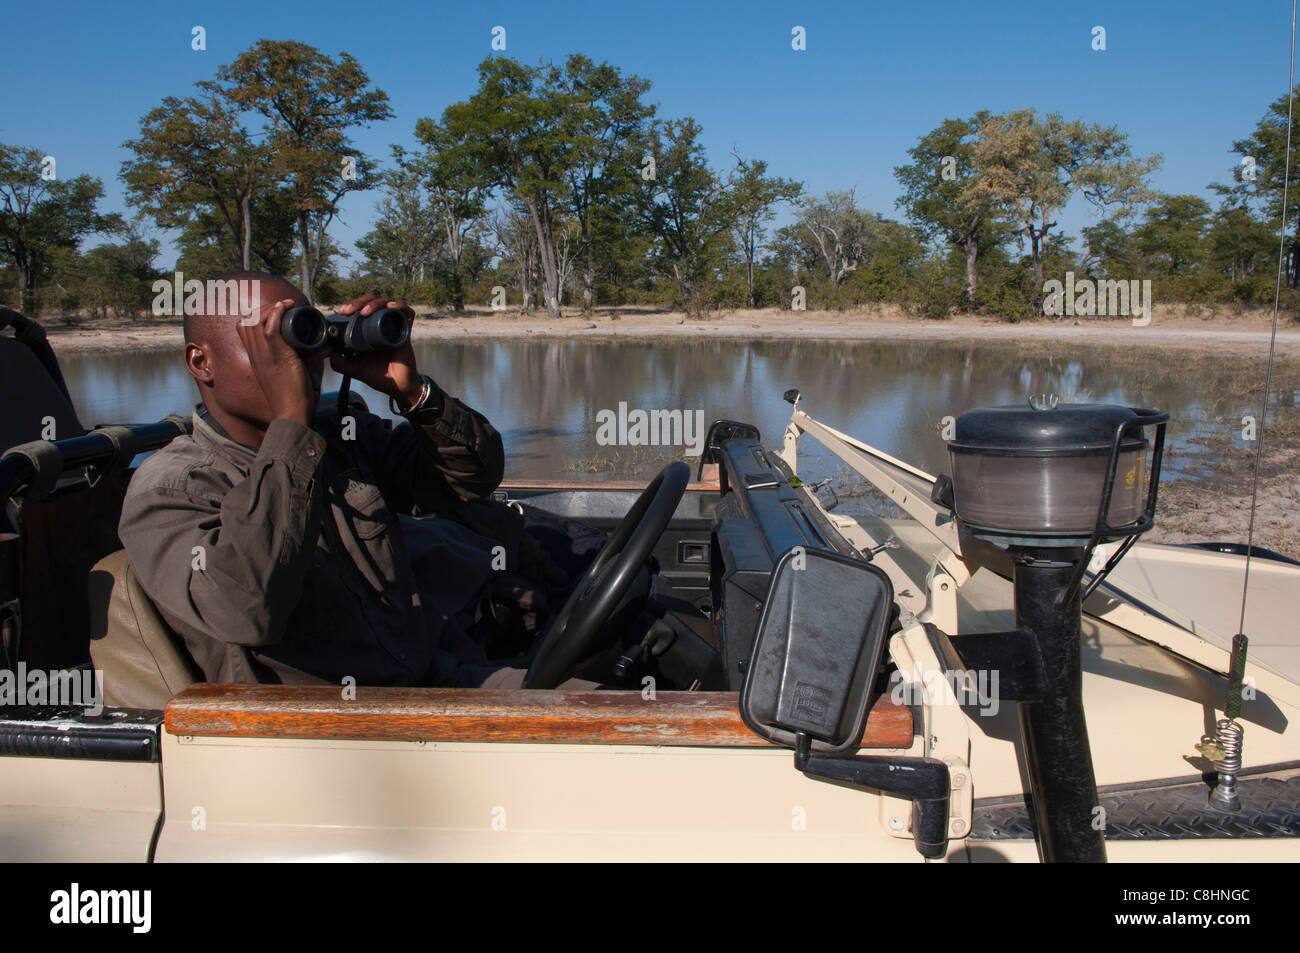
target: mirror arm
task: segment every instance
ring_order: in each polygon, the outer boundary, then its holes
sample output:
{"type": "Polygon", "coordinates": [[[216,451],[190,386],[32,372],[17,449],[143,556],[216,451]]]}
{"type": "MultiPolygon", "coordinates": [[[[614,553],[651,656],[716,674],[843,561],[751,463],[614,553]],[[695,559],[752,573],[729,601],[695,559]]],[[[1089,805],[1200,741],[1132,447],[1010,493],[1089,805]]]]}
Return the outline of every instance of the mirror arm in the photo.
{"type": "Polygon", "coordinates": [[[947,850],[948,840],[947,834],[951,783],[948,764],[936,759],[911,757],[873,757],[813,755],[811,751],[811,737],[800,731],[796,736],[795,767],[808,777],[907,798],[912,800],[912,828],[914,843],[919,853],[926,858],[941,858],[947,850]]]}

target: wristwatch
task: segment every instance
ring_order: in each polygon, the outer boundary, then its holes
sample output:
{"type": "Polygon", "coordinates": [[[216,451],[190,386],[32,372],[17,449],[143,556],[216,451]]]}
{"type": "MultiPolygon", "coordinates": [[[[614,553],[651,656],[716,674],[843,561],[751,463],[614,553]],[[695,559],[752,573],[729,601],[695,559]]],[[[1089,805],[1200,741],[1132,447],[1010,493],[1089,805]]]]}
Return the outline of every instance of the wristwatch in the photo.
{"type": "Polygon", "coordinates": [[[423,411],[434,411],[438,413],[442,412],[444,402],[441,392],[428,375],[421,375],[423,386],[420,396],[413,406],[404,410],[399,407],[394,398],[390,398],[390,409],[396,415],[407,417],[423,411]]]}

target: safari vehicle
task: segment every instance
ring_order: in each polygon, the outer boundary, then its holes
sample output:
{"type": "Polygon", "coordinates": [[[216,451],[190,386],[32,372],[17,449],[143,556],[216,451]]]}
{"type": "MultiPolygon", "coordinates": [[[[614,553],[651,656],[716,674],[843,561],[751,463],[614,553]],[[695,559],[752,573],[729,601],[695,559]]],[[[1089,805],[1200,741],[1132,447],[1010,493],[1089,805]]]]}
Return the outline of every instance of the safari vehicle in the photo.
{"type": "Polygon", "coordinates": [[[958,420],[950,476],[933,476],[814,419],[797,390],[780,447],[767,449],[753,424],[715,422],[694,480],[684,462],[669,465],[649,485],[536,483],[502,487],[526,516],[564,515],[610,531],[609,541],[543,639],[522,691],[206,684],[136,581],[114,532],[131,460],[187,430],[185,419],[83,432],[38,327],[9,313],[22,341],[0,334],[12,419],[0,472],[7,524],[0,539],[0,599],[7,670],[102,671],[104,710],[56,704],[0,706],[0,856],[7,860],[488,860],[492,859],[981,861],[1300,860],[1300,650],[1296,634],[1300,564],[1262,551],[1250,552],[1246,656],[1234,641],[1247,555],[1232,545],[1166,546],[1137,542],[1154,518],[1166,416],[1143,409],[1068,405],[974,410],[958,420]],[[797,447],[815,439],[891,501],[890,516],[844,516],[824,489],[799,481],[797,447]],[[553,687],[577,669],[620,688],[576,693],[553,687]],[[29,423],[50,418],[67,437],[40,442],[29,423]]]}

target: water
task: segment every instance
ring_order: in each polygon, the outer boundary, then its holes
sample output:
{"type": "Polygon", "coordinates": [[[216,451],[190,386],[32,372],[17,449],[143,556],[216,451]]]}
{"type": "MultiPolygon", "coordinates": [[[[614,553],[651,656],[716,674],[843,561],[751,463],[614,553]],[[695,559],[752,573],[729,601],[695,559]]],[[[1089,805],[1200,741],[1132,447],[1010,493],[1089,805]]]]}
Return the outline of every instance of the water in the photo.
{"type": "MultiPolygon", "coordinates": [[[[507,453],[507,479],[650,478],[666,460],[686,458],[683,449],[607,448],[597,443],[597,412],[626,403],[629,409],[703,411],[705,425],[719,417],[757,424],[768,447],[779,447],[790,409],[781,396],[791,386],[802,390],[801,410],[933,473],[949,470],[941,429],[943,418],[973,407],[1024,402],[1028,393],[1056,393],[1063,399],[1132,404],[1171,412],[1171,475],[1196,473],[1199,447],[1189,441],[1209,429],[1239,426],[1240,414],[1251,412],[1246,395],[1208,402],[1205,382],[1176,371],[1177,356],[1159,355],[1150,366],[1114,364],[1113,351],[1072,350],[1069,359],[966,344],[914,344],[906,342],[785,342],[512,340],[417,344],[419,366],[449,392],[486,414],[502,433],[507,453]]],[[[85,424],[147,422],[191,408],[197,394],[177,352],[153,350],[133,353],[69,354],[60,358],[73,398],[85,424]]],[[[810,447],[800,472],[809,480],[836,473],[836,464],[810,447]]],[[[387,398],[359,386],[373,411],[389,417],[387,398]]],[[[336,387],[339,379],[330,373],[324,388],[336,387]]]]}

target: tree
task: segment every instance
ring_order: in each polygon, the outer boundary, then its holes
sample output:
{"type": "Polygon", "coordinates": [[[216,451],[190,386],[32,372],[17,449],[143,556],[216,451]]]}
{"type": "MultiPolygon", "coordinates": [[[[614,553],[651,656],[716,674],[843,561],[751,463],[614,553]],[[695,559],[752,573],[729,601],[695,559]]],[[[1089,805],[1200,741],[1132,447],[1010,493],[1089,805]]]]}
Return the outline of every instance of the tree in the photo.
{"type": "Polygon", "coordinates": [[[52,278],[76,306],[88,309],[92,316],[108,316],[110,311],[119,316],[132,316],[148,310],[154,296],[152,289],[153,282],[160,276],[154,265],[159,252],[159,244],[132,227],[120,242],[107,242],[80,254],[70,249],[61,249],[65,254],[56,256],[52,278]]]}
{"type": "Polygon", "coordinates": [[[1003,230],[989,197],[973,187],[979,173],[975,153],[975,142],[981,125],[988,121],[990,113],[982,110],[969,120],[949,119],[921,138],[917,145],[907,151],[914,162],[895,168],[894,172],[904,191],[896,204],[905,211],[909,220],[921,229],[929,240],[939,239],[964,251],[967,304],[974,307],[977,288],[977,263],[980,252],[1001,243],[1003,230]]]}
{"type": "Polygon", "coordinates": [[[1204,240],[1210,214],[1210,205],[1204,200],[1194,195],[1161,195],[1146,211],[1143,223],[1133,232],[1133,239],[1139,251],[1165,275],[1183,276],[1204,257],[1204,240]]]}
{"type": "Polygon", "coordinates": [[[491,178],[475,161],[473,152],[462,142],[458,142],[445,127],[428,119],[420,119],[416,126],[416,135],[426,148],[423,154],[408,160],[400,148],[393,149],[399,165],[418,177],[428,191],[433,227],[441,237],[448,262],[453,308],[458,312],[463,311],[465,294],[464,253],[466,240],[484,214],[491,187],[491,178]]]}
{"type": "Polygon", "coordinates": [[[347,135],[349,129],[392,117],[385,92],[370,88],[369,78],[352,54],[342,52],[332,59],[303,42],[262,40],[216,73],[224,95],[243,109],[258,112],[270,125],[267,143],[278,173],[286,179],[293,196],[300,254],[301,290],[310,297],[328,245],[327,231],[343,196],[351,191],[373,188],[377,181],[376,164],[356,151],[347,135]]]}
{"type": "MultiPolygon", "coordinates": [[[[1284,234],[1289,230],[1291,236],[1286,247],[1288,287],[1300,287],[1300,172],[1293,161],[1287,183],[1288,95],[1283,95],[1271,104],[1251,135],[1232,144],[1232,151],[1242,156],[1242,161],[1233,170],[1234,186],[1211,186],[1236,204],[1254,208],[1276,229],[1280,221],[1284,234]],[[1284,190],[1287,194],[1287,208],[1282,209],[1284,190]]],[[[1293,149],[1300,139],[1292,130],[1293,149]]],[[[1300,96],[1300,84],[1291,94],[1300,96]]]]}
{"type": "Polygon", "coordinates": [[[576,55],[569,58],[559,81],[562,94],[572,103],[570,120],[575,149],[567,176],[568,209],[578,228],[577,259],[581,270],[583,310],[588,313],[594,305],[598,237],[604,236],[602,211],[611,205],[630,201],[638,189],[640,164],[636,148],[656,110],[640,99],[650,89],[650,83],[634,75],[627,77],[605,62],[597,66],[585,56],[576,55]]]}
{"type": "Polygon", "coordinates": [[[974,204],[989,203],[997,206],[1017,222],[1029,246],[1035,282],[1040,289],[1044,279],[1044,261],[1053,238],[1050,231],[1058,225],[1054,217],[1076,193],[1103,212],[1116,205],[1125,214],[1154,196],[1146,184],[1146,176],[1160,165],[1160,157],[1132,158],[1127,137],[1116,128],[1065,120],[1057,112],[1040,119],[1032,108],[987,117],[980,125],[974,156],[979,173],[967,183],[962,198],[974,204]]]}
{"type": "MultiPolygon", "coordinates": [[[[1272,225],[1258,220],[1245,205],[1227,201],[1217,210],[1212,218],[1206,240],[1209,261],[1216,272],[1226,277],[1234,287],[1234,296],[1243,297],[1238,287],[1267,272],[1276,275],[1277,235],[1272,225]]],[[[1269,281],[1266,290],[1270,296],[1274,289],[1273,282],[1269,281]]]]}
{"type": "Polygon", "coordinates": [[[472,181],[479,180],[525,210],[536,233],[544,303],[550,316],[560,316],[562,290],[577,260],[583,261],[584,306],[590,307],[594,293],[596,249],[602,207],[612,202],[632,200],[634,167],[628,145],[653,110],[639,101],[650,84],[634,76],[625,78],[616,68],[575,55],[560,65],[527,66],[505,57],[491,57],[479,65],[479,87],[469,99],[449,106],[436,126],[426,119],[416,128],[430,135],[438,130],[447,146],[438,151],[449,165],[472,181]]]}
{"type": "Polygon", "coordinates": [[[774,217],[777,204],[797,202],[802,191],[803,184],[779,178],[766,176],[767,163],[760,160],[746,161],[733,151],[738,164],[739,174],[734,182],[732,200],[735,216],[732,228],[735,240],[741,251],[746,271],[747,301],[750,307],[754,307],[755,259],[765,239],[765,226],[774,217]]]}
{"type": "Polygon", "coordinates": [[[577,163],[576,124],[580,99],[562,87],[562,71],[554,66],[529,67],[506,57],[493,57],[479,65],[479,88],[469,99],[446,107],[441,122],[456,154],[454,164],[473,169],[493,189],[502,189],[527,212],[537,236],[537,250],[545,306],[550,316],[559,317],[564,276],[556,244],[561,219],[570,196],[569,173],[577,163]]]}
{"type": "MultiPolygon", "coordinates": [[[[296,211],[294,198],[287,188],[276,188],[258,193],[251,202],[248,232],[251,236],[249,250],[254,269],[277,275],[291,275],[296,269],[296,211]]],[[[178,252],[177,270],[194,275],[216,274],[242,267],[243,251],[238,238],[232,236],[225,220],[211,205],[196,204],[188,221],[184,223],[175,241],[178,252]]]]}
{"type": "Polygon", "coordinates": [[[385,196],[379,208],[379,217],[374,227],[356,243],[373,270],[383,273],[396,282],[395,294],[408,300],[414,299],[417,285],[426,279],[426,272],[431,270],[441,245],[438,215],[433,202],[426,197],[420,174],[404,162],[400,149],[394,149],[399,165],[384,175],[385,196]]]}
{"type": "Polygon", "coordinates": [[[33,290],[54,248],[76,249],[84,238],[91,234],[117,232],[123,227],[122,219],[116,213],[100,214],[95,208],[104,194],[100,180],[84,174],[66,181],[48,177],[45,155],[38,149],[0,145],[0,253],[14,264],[17,280],[17,307],[23,308],[25,293],[33,290]]]}
{"type": "Polygon", "coordinates": [[[654,163],[655,177],[642,185],[639,201],[640,216],[644,226],[656,239],[655,256],[662,270],[673,275],[688,315],[698,315],[703,309],[702,281],[716,273],[729,244],[730,231],[736,220],[733,198],[734,172],[723,178],[710,169],[699,138],[701,127],[691,118],[656,122],[651,127],[646,148],[654,163]]]}
{"type": "Polygon", "coordinates": [[[830,280],[837,285],[843,284],[848,275],[857,269],[865,258],[868,236],[874,222],[880,219],[879,215],[856,207],[855,189],[844,192],[829,191],[823,198],[808,197],[799,209],[797,222],[799,230],[807,236],[830,280]]]}
{"type": "MultiPolygon", "coordinates": [[[[278,185],[272,155],[266,143],[258,143],[240,120],[238,107],[223,90],[209,82],[199,82],[200,95],[179,99],[168,96],[142,119],[140,136],[123,144],[135,155],[122,164],[120,177],[127,186],[127,200],[152,216],[160,227],[186,229],[200,223],[197,234],[212,237],[213,225],[228,238],[235,258],[223,262],[225,268],[252,268],[254,233],[253,205],[259,196],[271,193],[278,185]]],[[[260,231],[259,257],[265,267],[270,262],[268,252],[277,239],[260,231]]]]}
{"type": "Polygon", "coordinates": [[[492,231],[496,244],[496,252],[505,265],[507,273],[513,274],[521,292],[520,313],[531,313],[536,286],[536,278],[538,266],[538,236],[531,213],[523,207],[507,207],[498,211],[492,221],[492,231]]]}
{"type": "Polygon", "coordinates": [[[1079,264],[1081,270],[1095,270],[1104,277],[1117,277],[1132,273],[1141,269],[1140,252],[1134,243],[1132,235],[1116,221],[1108,218],[1093,226],[1087,226],[1082,229],[1086,252],[1079,264]]]}

